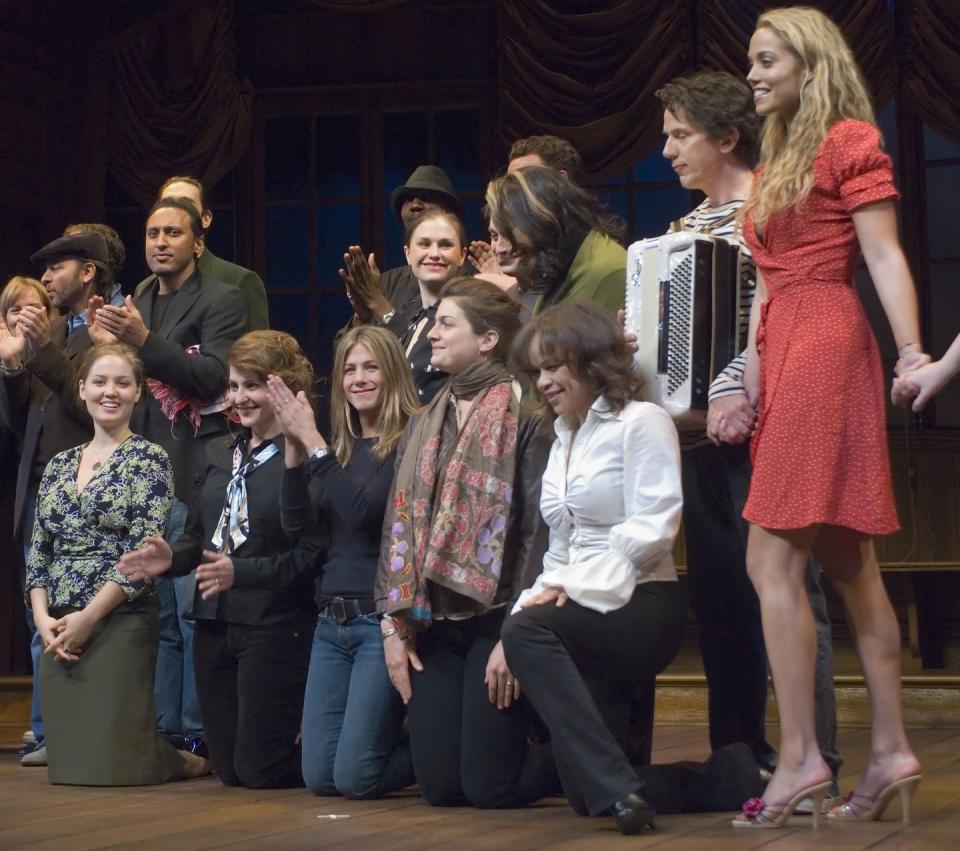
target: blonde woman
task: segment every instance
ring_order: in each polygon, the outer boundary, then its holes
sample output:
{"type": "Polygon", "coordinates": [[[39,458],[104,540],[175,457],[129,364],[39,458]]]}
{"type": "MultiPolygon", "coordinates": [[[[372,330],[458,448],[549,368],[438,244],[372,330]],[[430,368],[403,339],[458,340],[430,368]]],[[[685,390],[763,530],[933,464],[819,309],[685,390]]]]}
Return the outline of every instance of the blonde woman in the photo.
{"type": "Polygon", "coordinates": [[[812,549],[844,601],[871,698],[872,731],[870,760],[853,793],[829,814],[837,819],[876,819],[897,791],[901,792],[905,818],[921,770],[904,734],[899,695],[899,631],[880,576],[872,537],[896,531],[897,521],[889,473],[880,355],[852,281],[855,262],[862,251],[899,349],[898,373],[926,362],[920,342],[915,292],[897,237],[891,162],[882,150],[865,85],[850,50],[836,26],[820,12],[800,7],[764,12],[749,45],[749,77],[758,113],[766,119],[760,165],[744,209],[744,235],[759,270],[745,377],[748,393],[759,405],[759,420],[752,444],[754,470],[744,515],[750,524],[747,567],[760,599],[765,640],[780,709],[781,739],[779,763],[762,799],[750,799],[735,826],[779,827],[803,798],[813,797],[815,822],[832,774],[820,755],[814,731],[814,626],[803,585],[804,566],[812,549]]]}
{"type": "Polygon", "coordinates": [[[402,734],[404,707],[388,676],[373,592],[380,550],[381,530],[393,474],[397,445],[418,403],[409,367],[396,337],[384,327],[358,326],[345,333],[336,348],[331,393],[331,445],[318,432],[313,411],[304,397],[295,395],[277,375],[268,378],[268,395],[286,437],[285,468],[281,500],[283,526],[291,537],[322,528],[329,543],[320,578],[320,610],[312,648],[303,709],[302,769],[306,785],[317,795],[343,795],[349,798],[377,798],[415,782],[409,742],[402,734]]]}

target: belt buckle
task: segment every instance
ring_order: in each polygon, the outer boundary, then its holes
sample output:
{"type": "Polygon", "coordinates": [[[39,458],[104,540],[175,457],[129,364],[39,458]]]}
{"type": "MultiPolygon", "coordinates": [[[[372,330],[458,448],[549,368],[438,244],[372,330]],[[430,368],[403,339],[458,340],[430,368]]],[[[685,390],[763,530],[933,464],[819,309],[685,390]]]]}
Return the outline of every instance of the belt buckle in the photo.
{"type": "Polygon", "coordinates": [[[347,612],[344,599],[340,597],[334,597],[329,604],[329,609],[335,620],[338,624],[342,625],[349,620],[349,616],[347,612]]]}

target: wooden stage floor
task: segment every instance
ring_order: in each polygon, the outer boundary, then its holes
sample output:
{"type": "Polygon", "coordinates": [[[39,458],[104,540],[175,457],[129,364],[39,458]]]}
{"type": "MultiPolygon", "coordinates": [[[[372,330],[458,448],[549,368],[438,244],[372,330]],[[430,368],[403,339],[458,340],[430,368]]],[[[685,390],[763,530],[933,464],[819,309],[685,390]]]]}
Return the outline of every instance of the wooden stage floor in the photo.
{"type": "MultiPolygon", "coordinates": [[[[746,832],[730,827],[728,814],[658,817],[656,832],[621,838],[610,819],[577,818],[558,798],[527,810],[491,811],[429,808],[411,793],[367,803],[316,797],[303,790],[256,791],[224,788],[214,777],[156,787],[109,789],[51,786],[46,781],[46,770],[21,768],[12,753],[0,754],[0,848],[67,851],[108,848],[167,849],[190,851],[197,849],[379,849],[383,851],[457,848],[463,851],[486,849],[611,849],[652,847],[714,851],[768,847],[773,851],[800,849],[960,849],[960,732],[960,728],[912,730],[911,739],[924,765],[926,777],[916,796],[914,824],[904,827],[899,821],[899,807],[893,805],[882,822],[862,824],[827,824],[814,833],[808,817],[794,817],[786,829],[746,832]]],[[[663,762],[700,757],[707,747],[704,728],[666,727],[659,730],[653,761],[663,762]]],[[[867,755],[867,731],[847,728],[840,733],[841,750],[845,758],[841,787],[849,789],[867,755]]]]}

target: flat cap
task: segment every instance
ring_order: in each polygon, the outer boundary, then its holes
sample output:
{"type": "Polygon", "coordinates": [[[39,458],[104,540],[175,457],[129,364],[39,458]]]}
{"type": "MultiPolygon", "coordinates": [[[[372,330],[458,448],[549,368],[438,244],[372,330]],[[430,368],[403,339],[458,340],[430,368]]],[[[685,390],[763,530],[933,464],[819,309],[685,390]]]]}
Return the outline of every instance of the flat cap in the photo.
{"type": "Polygon", "coordinates": [[[83,232],[60,237],[47,244],[32,255],[30,259],[32,263],[39,263],[51,257],[64,256],[71,256],[109,265],[109,257],[105,241],[100,234],[92,232],[83,232]]]}

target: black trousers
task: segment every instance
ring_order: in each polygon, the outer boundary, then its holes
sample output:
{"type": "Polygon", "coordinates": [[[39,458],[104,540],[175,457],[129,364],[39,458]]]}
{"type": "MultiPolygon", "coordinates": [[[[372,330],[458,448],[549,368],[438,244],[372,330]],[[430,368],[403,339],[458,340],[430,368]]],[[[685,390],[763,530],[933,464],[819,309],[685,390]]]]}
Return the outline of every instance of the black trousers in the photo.
{"type": "Polygon", "coordinates": [[[710,742],[713,749],[737,742],[745,742],[759,761],[769,763],[776,754],[765,738],[765,720],[767,693],[767,665],[758,597],[746,572],[747,521],[741,516],[749,489],[751,470],[748,445],[720,446],[707,445],[682,452],[683,512],[687,556],[688,594],[698,624],[700,649],[709,691],[708,711],[710,742]]]}
{"type": "Polygon", "coordinates": [[[422,798],[433,806],[461,806],[468,804],[482,808],[523,807],[560,790],[549,744],[529,747],[526,738],[533,723],[527,702],[522,700],[502,711],[489,701],[484,676],[488,658],[496,645],[506,609],[496,609],[484,615],[458,621],[438,620],[417,637],[417,652],[423,664],[424,672],[411,671],[413,696],[408,708],[408,723],[414,767],[422,798]]]}
{"type": "Polygon", "coordinates": [[[300,729],[305,688],[315,620],[299,618],[277,624],[254,626],[231,624],[215,621],[197,621],[194,636],[194,662],[199,700],[208,749],[215,769],[225,785],[255,788],[281,788],[303,786],[300,745],[296,742],[300,729]]]}
{"type": "Polygon", "coordinates": [[[507,619],[501,632],[508,665],[549,730],[557,768],[567,799],[576,812],[598,816],[619,800],[642,785],[624,752],[629,727],[630,697],[636,683],[651,679],[668,665],[678,649],[682,634],[686,604],[676,582],[649,582],[638,585],[631,600],[619,609],[603,614],[569,601],[561,608],[551,604],[525,609],[507,619]]]}

